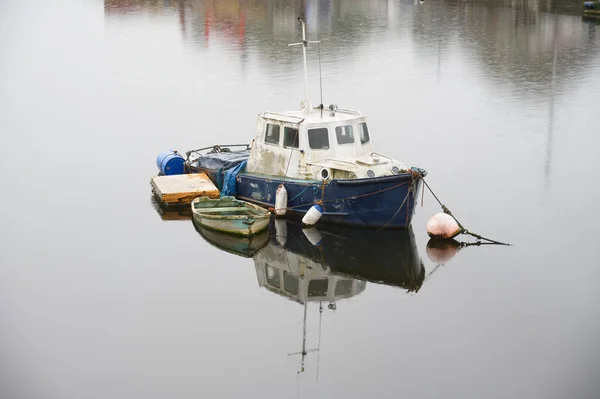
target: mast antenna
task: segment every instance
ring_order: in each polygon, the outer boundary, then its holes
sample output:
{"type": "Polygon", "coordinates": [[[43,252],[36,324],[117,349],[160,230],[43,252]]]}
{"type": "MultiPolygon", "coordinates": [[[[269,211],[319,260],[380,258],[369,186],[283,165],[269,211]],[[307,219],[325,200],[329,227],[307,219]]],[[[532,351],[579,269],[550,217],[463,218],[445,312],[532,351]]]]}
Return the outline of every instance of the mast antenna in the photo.
{"type": "Polygon", "coordinates": [[[324,108],[323,100],[323,96],[322,77],[321,60],[320,41],[321,43],[320,36],[320,28],[318,23],[317,28],[317,36],[318,50],[319,72],[320,97],[320,116],[322,119],[323,115],[323,106],[324,108]]]}
{"type": "Polygon", "coordinates": [[[305,82],[305,96],[304,105],[305,109],[309,111],[310,109],[309,101],[308,96],[308,81],[307,62],[307,58],[306,51],[308,44],[319,43],[319,40],[315,41],[308,41],[306,38],[306,25],[304,21],[300,18],[297,19],[301,23],[302,29],[302,42],[296,43],[288,44],[288,46],[295,46],[302,45],[303,51],[304,72],[305,82]]]}

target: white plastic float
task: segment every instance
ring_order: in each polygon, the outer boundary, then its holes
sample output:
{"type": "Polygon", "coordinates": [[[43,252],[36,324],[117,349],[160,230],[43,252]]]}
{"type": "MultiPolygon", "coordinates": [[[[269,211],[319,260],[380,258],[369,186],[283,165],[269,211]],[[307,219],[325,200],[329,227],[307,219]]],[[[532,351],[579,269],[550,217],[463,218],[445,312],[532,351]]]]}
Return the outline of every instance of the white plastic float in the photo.
{"type": "Polygon", "coordinates": [[[287,221],[283,219],[275,219],[274,222],[276,234],[276,240],[281,247],[285,247],[285,245],[287,241],[287,221]]]}
{"type": "Polygon", "coordinates": [[[322,242],[323,237],[319,230],[315,227],[311,227],[309,228],[305,228],[302,230],[304,234],[309,241],[312,245],[317,247],[321,245],[321,240],[322,242]]]}
{"type": "Polygon", "coordinates": [[[302,224],[305,226],[309,226],[307,227],[313,226],[318,222],[323,214],[323,207],[319,204],[314,204],[304,216],[302,219],[302,224]]]}
{"type": "Polygon", "coordinates": [[[275,210],[274,212],[276,216],[284,216],[286,213],[288,199],[287,196],[287,191],[282,183],[280,184],[276,192],[275,206],[275,210]]]}

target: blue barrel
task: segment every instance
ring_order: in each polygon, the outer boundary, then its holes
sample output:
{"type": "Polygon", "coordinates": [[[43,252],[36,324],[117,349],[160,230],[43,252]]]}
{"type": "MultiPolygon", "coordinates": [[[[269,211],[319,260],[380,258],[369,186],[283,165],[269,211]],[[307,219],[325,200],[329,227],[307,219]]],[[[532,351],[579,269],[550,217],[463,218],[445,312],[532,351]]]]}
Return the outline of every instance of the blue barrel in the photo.
{"type": "Polygon", "coordinates": [[[159,170],[163,175],[175,175],[184,173],[184,159],[181,155],[174,151],[163,151],[157,156],[156,163],[159,170]]]}
{"type": "Polygon", "coordinates": [[[585,2],[584,3],[584,8],[587,9],[595,9],[595,3],[591,1],[587,1],[585,2]]]}

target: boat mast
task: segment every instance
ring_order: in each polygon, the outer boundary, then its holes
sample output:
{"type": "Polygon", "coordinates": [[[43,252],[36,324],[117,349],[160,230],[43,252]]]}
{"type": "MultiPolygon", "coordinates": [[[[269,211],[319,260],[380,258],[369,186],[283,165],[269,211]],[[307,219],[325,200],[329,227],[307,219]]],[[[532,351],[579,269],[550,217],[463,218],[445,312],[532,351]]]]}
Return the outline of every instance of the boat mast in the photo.
{"type": "Polygon", "coordinates": [[[302,350],[301,368],[301,372],[304,372],[304,367],[305,357],[307,353],[306,350],[306,329],[307,309],[308,299],[306,299],[304,305],[303,331],[302,350]]]}
{"type": "Polygon", "coordinates": [[[304,105],[303,105],[306,110],[310,110],[309,100],[308,95],[308,83],[307,60],[307,56],[306,51],[308,44],[319,43],[321,42],[319,40],[315,41],[307,41],[306,36],[306,25],[304,21],[300,18],[297,19],[301,23],[302,29],[302,42],[298,43],[287,44],[290,46],[295,46],[302,45],[303,53],[304,70],[305,86],[305,96],[304,105]]]}
{"type": "MultiPolygon", "coordinates": [[[[302,348],[300,352],[288,353],[288,356],[301,355],[301,362],[299,371],[296,371],[298,375],[305,371],[305,358],[308,353],[320,351],[320,347],[318,348],[310,349],[306,349],[306,341],[307,333],[306,335],[307,323],[307,316],[308,298],[305,298],[304,303],[303,329],[302,332],[302,348]]],[[[319,345],[320,346],[320,342],[319,345]]]]}
{"type": "MultiPolygon", "coordinates": [[[[288,356],[301,355],[301,365],[300,369],[297,374],[303,373],[305,370],[304,364],[305,357],[309,351],[306,350],[306,341],[307,311],[308,299],[306,298],[304,302],[304,310],[303,325],[302,344],[302,348],[301,352],[289,353],[288,356]]],[[[315,350],[310,350],[311,352],[315,350]]]]}
{"type": "Polygon", "coordinates": [[[317,383],[318,381],[319,374],[320,354],[321,339],[322,323],[322,315],[323,311],[322,302],[319,302],[319,331],[318,336],[317,357],[317,361],[316,378],[317,383]]]}

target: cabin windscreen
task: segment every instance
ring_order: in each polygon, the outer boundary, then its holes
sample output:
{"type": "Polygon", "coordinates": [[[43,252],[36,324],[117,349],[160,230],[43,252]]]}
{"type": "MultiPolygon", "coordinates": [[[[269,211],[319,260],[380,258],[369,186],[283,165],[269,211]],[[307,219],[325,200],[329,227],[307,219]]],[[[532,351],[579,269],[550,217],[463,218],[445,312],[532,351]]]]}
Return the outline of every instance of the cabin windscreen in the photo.
{"type": "Polygon", "coordinates": [[[342,279],[343,280],[338,280],[336,285],[335,288],[335,294],[336,296],[341,295],[348,295],[352,293],[352,288],[353,282],[352,280],[348,280],[342,279]]]}
{"type": "Polygon", "coordinates": [[[279,145],[280,139],[280,127],[279,125],[271,124],[270,123],[266,125],[265,136],[265,143],[267,143],[279,145]]]}
{"type": "Polygon", "coordinates": [[[342,145],[343,144],[349,144],[354,143],[354,141],[353,130],[352,125],[344,125],[342,126],[336,126],[335,131],[336,129],[336,135],[338,144],[342,145]]]}
{"type": "Polygon", "coordinates": [[[362,122],[358,124],[359,137],[360,137],[361,144],[365,144],[369,142],[370,140],[368,129],[366,122],[362,122]]]}
{"type": "Polygon", "coordinates": [[[267,265],[265,269],[266,279],[268,284],[273,287],[280,289],[280,275],[278,269],[275,268],[267,265]]]}
{"type": "Polygon", "coordinates": [[[283,272],[284,286],[284,290],[288,293],[292,295],[298,295],[299,293],[299,279],[290,273],[284,270],[283,272]]]}
{"type": "Polygon", "coordinates": [[[309,282],[308,287],[308,297],[319,297],[326,296],[328,291],[328,287],[329,279],[314,279],[309,282]]]}
{"type": "Polygon", "coordinates": [[[324,127],[322,128],[316,128],[308,130],[308,135],[309,147],[312,149],[329,149],[329,144],[328,129],[324,127]]]}
{"type": "Polygon", "coordinates": [[[297,128],[288,127],[284,127],[284,139],[283,143],[284,147],[288,147],[297,148],[299,147],[299,137],[298,135],[299,133],[297,128]]]}

